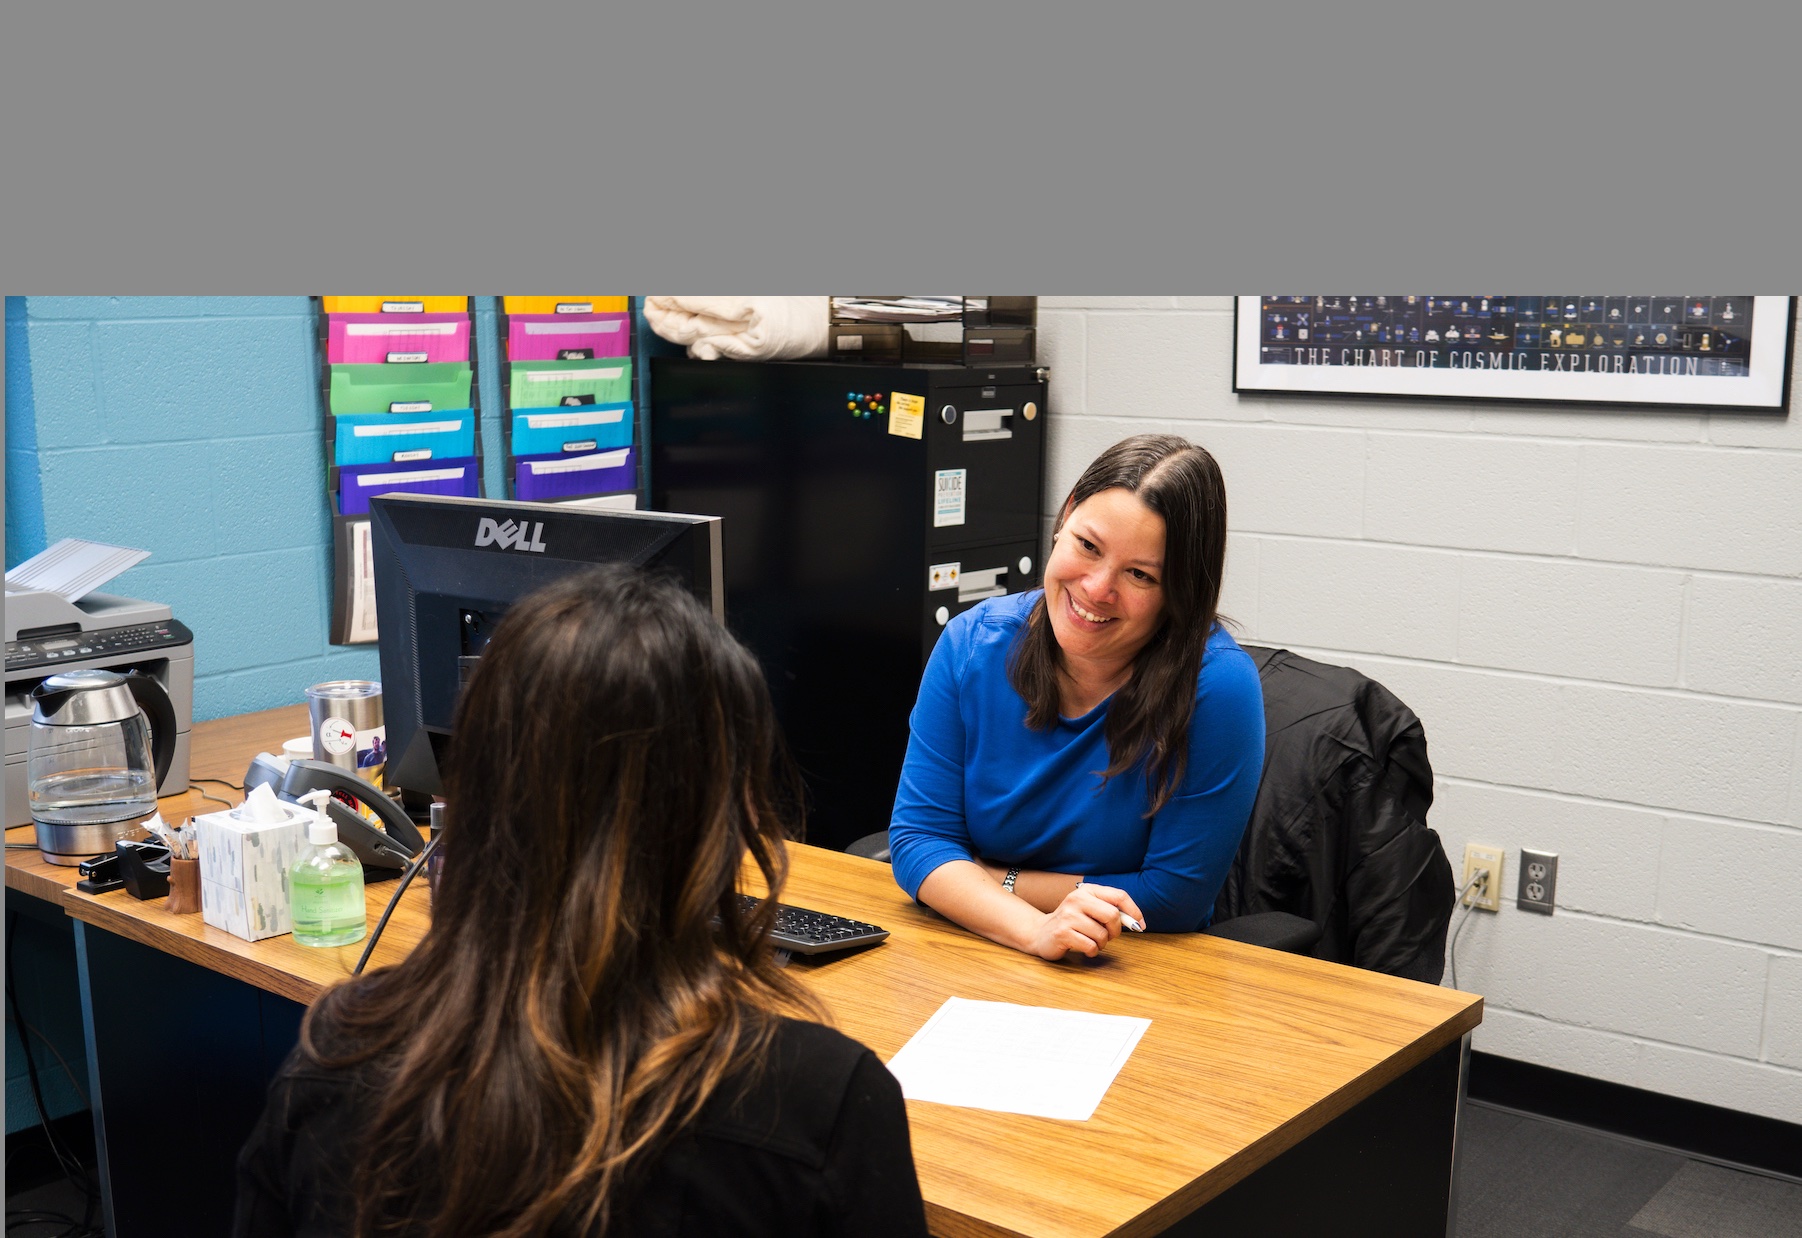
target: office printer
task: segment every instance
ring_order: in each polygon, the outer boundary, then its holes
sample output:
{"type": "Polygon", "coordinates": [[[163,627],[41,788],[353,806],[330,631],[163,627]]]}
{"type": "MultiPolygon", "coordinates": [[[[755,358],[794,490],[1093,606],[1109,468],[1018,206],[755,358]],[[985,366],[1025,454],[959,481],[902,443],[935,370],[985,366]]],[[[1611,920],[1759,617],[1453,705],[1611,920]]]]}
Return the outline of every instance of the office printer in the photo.
{"type": "Polygon", "coordinates": [[[31,822],[26,785],[32,703],[29,694],[44,679],[66,670],[94,668],[122,672],[135,670],[154,679],[168,695],[177,723],[176,752],[157,794],[172,795],[188,789],[194,675],[193,636],[166,605],[93,591],[72,604],[52,591],[7,588],[5,599],[5,681],[6,707],[5,794],[7,828],[31,822]]]}

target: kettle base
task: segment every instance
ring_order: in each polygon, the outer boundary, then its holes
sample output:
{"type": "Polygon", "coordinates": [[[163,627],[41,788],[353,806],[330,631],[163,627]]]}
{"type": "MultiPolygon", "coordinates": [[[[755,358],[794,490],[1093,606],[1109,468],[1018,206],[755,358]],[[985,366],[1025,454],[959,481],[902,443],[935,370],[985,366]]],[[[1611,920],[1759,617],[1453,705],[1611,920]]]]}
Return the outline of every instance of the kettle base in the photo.
{"type": "Polygon", "coordinates": [[[47,864],[75,867],[85,860],[114,853],[114,845],[118,840],[139,833],[146,816],[121,821],[72,825],[33,821],[40,855],[47,864]]]}

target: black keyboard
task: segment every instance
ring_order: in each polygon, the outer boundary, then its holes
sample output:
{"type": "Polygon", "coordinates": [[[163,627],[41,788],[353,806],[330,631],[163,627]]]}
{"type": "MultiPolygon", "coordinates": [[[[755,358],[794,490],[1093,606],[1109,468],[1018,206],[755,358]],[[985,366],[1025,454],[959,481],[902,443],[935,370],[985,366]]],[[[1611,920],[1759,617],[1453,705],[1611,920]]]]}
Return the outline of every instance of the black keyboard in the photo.
{"type": "MultiPolygon", "coordinates": [[[[779,948],[802,954],[818,954],[872,944],[883,940],[889,935],[887,930],[874,925],[822,912],[779,904],[771,940],[779,948]]],[[[739,897],[742,911],[750,912],[761,900],[742,893],[739,897]]]]}

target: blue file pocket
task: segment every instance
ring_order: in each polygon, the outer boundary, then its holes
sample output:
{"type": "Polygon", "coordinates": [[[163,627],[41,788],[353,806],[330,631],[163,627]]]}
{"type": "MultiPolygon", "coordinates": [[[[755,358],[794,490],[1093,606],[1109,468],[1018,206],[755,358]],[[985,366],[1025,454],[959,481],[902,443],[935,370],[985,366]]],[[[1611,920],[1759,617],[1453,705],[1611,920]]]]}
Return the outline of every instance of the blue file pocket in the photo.
{"type": "Polygon", "coordinates": [[[512,416],[511,451],[516,457],[585,452],[626,447],[632,445],[634,420],[632,402],[613,403],[514,411],[512,416]]]}
{"type": "Polygon", "coordinates": [[[470,457],[476,455],[474,410],[464,409],[422,414],[372,413],[340,415],[335,418],[334,462],[340,466],[378,464],[470,457]]]}

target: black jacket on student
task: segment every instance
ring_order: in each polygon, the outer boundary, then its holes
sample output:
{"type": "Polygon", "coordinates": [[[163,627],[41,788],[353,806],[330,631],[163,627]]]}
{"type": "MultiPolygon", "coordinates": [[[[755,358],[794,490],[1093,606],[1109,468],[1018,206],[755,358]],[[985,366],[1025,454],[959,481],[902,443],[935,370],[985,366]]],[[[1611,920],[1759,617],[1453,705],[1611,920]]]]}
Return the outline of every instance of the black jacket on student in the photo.
{"type": "MultiPolygon", "coordinates": [[[[728,1079],[711,1095],[697,1120],[680,1131],[646,1172],[615,1217],[613,1233],[641,1238],[861,1236],[923,1238],[927,1231],[899,1084],[870,1050],[836,1031],[811,1023],[782,1019],[762,1070],[728,1079]]],[[[234,1238],[342,1238],[351,1232],[354,1148],[375,1096],[376,1068],[329,1072],[306,1062],[296,1048],[272,1083],[263,1118],[240,1155],[234,1238]]]]}

